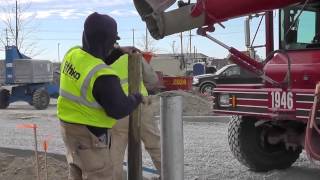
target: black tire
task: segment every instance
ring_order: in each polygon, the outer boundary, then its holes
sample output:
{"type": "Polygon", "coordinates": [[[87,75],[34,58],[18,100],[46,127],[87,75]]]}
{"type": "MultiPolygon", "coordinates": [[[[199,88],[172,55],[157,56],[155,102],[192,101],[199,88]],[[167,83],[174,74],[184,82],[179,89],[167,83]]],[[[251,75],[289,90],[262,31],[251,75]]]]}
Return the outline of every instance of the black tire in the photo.
{"type": "Polygon", "coordinates": [[[284,143],[280,143],[275,145],[272,145],[263,140],[264,139],[263,134],[269,128],[274,128],[269,126],[261,127],[262,126],[255,127],[255,123],[257,119],[250,117],[233,116],[233,117],[229,124],[228,131],[228,140],[230,149],[239,162],[246,166],[251,170],[259,172],[263,171],[267,171],[275,169],[284,169],[288,168],[298,159],[301,152],[303,148],[298,148],[295,150],[286,150],[284,143]]]}
{"type": "Polygon", "coordinates": [[[0,89],[0,109],[5,109],[9,106],[10,94],[9,90],[4,89],[0,89]]]}
{"type": "Polygon", "coordinates": [[[202,93],[207,93],[211,94],[216,86],[212,83],[205,83],[201,85],[199,89],[199,92],[202,93]]]}
{"type": "Polygon", "coordinates": [[[33,94],[32,100],[32,104],[36,109],[41,110],[46,109],[48,106],[50,101],[50,97],[48,93],[45,89],[37,89],[33,94]]]}

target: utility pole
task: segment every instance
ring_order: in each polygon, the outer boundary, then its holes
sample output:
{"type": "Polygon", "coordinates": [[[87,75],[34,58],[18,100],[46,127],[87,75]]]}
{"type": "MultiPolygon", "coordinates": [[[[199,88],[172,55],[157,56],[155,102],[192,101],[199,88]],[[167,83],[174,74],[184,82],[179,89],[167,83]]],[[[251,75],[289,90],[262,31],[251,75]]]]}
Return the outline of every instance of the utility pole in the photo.
{"type": "Polygon", "coordinates": [[[145,31],[145,38],[146,36],[145,41],[145,48],[147,52],[148,50],[148,31],[146,26],[145,31]]]}
{"type": "Polygon", "coordinates": [[[181,56],[183,56],[183,35],[181,31],[180,36],[180,42],[181,52],[181,56]]]}
{"type": "Polygon", "coordinates": [[[5,29],[6,33],[6,46],[10,45],[9,44],[8,30],[7,28],[5,29]]]}
{"type": "Polygon", "coordinates": [[[58,62],[60,62],[60,43],[58,43],[58,62]]]}
{"type": "Polygon", "coordinates": [[[133,44],[133,48],[135,45],[135,29],[133,27],[132,31],[132,35],[133,39],[132,38],[133,44]]]}
{"type": "Polygon", "coordinates": [[[182,63],[180,67],[181,70],[186,67],[186,64],[183,52],[183,35],[181,31],[180,35],[180,39],[181,53],[181,63],[182,63]]]}
{"type": "Polygon", "coordinates": [[[16,12],[15,10],[16,14],[15,16],[16,24],[16,31],[15,44],[18,49],[18,5],[17,0],[16,1],[16,7],[15,8],[16,12]]]}
{"type": "Polygon", "coordinates": [[[172,52],[174,56],[175,53],[175,41],[173,41],[172,44],[172,52]]]}
{"type": "Polygon", "coordinates": [[[192,38],[191,29],[189,32],[189,48],[190,52],[189,53],[191,57],[192,49],[192,38]]]}

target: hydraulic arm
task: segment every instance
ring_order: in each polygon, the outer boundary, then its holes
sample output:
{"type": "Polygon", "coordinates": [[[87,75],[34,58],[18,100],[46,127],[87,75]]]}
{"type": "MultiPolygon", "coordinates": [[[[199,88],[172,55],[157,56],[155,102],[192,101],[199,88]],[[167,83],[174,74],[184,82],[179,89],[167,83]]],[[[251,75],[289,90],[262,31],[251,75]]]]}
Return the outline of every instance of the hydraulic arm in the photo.
{"type": "Polygon", "coordinates": [[[209,26],[209,31],[214,23],[220,23],[229,19],[239,17],[248,14],[256,13],[270,10],[284,7],[293,4],[304,2],[303,0],[240,0],[242,1],[236,0],[197,0],[197,3],[191,4],[186,3],[180,8],[165,12],[165,10],[171,6],[177,0],[134,0],[134,3],[143,21],[145,21],[152,36],[156,39],[160,39],[168,35],[205,26],[209,26]]]}
{"type": "MultiPolygon", "coordinates": [[[[180,8],[166,12],[164,11],[173,4],[176,0],[134,0],[135,5],[140,15],[145,22],[152,36],[156,39],[160,39],[168,35],[193,29],[198,27],[198,34],[208,38],[227,49],[231,54],[230,58],[233,62],[246,69],[256,74],[274,87],[280,87],[281,83],[273,80],[273,79],[265,75],[263,69],[265,65],[240,52],[233,47],[229,47],[206,33],[208,31],[214,31],[214,24],[218,24],[222,26],[221,22],[234,18],[249,14],[261,12],[284,7],[286,6],[303,2],[302,0],[255,0],[244,0],[240,1],[236,0],[199,0],[194,4],[186,3],[180,4],[180,8]]],[[[288,80],[288,86],[291,84],[288,80]]]]}

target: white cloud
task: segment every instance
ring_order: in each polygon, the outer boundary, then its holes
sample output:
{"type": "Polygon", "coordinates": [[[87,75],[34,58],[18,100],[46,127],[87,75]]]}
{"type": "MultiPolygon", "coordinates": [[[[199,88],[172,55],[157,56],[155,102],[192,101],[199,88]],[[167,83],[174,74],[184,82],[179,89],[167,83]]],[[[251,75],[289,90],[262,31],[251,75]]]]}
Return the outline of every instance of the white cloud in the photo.
{"type": "Polygon", "coordinates": [[[50,10],[48,11],[37,11],[36,10],[35,15],[36,13],[35,18],[40,19],[44,19],[49,17],[53,14],[59,11],[55,10],[50,10]]]}
{"type": "MultiPolygon", "coordinates": [[[[86,16],[92,12],[97,11],[97,12],[106,13],[111,15],[115,17],[127,17],[138,16],[138,13],[134,9],[132,0],[102,0],[104,1],[98,0],[17,0],[21,3],[30,3],[30,6],[23,13],[23,18],[25,19],[33,16],[34,18],[39,19],[44,19],[49,18],[53,16],[57,17],[61,17],[63,19],[77,19],[86,16]],[[126,8],[127,10],[123,9],[126,8]]],[[[11,3],[7,8],[14,6],[14,0],[0,0],[0,5],[2,2],[11,3]]],[[[3,19],[7,15],[0,10],[0,18],[3,19]]]]}
{"type": "MultiPolygon", "coordinates": [[[[26,4],[33,3],[31,4],[38,3],[46,3],[55,1],[53,0],[18,0],[16,1],[20,4],[26,4]]],[[[15,4],[15,0],[0,0],[0,4],[6,3],[7,4],[15,4]]]]}
{"type": "Polygon", "coordinates": [[[138,16],[138,13],[136,11],[130,10],[116,9],[118,10],[114,10],[108,13],[109,14],[113,16],[121,17],[125,17],[138,16]]]}
{"type": "Polygon", "coordinates": [[[54,10],[38,11],[34,12],[36,20],[37,19],[43,19],[48,18],[54,16],[58,16],[64,19],[78,19],[79,17],[86,16],[90,13],[89,11],[77,12],[76,9],[65,9],[61,10],[55,9],[54,10]]]}
{"type": "MultiPolygon", "coordinates": [[[[65,6],[66,7],[71,6],[81,8],[104,7],[119,6],[124,5],[133,4],[133,0],[98,0],[17,0],[19,5],[20,4],[29,4],[32,6],[46,8],[50,8],[61,7],[65,6]]],[[[8,5],[12,6],[15,5],[15,0],[0,0],[1,7],[3,5],[8,5]]]]}
{"type": "Polygon", "coordinates": [[[27,19],[31,17],[34,16],[35,13],[31,12],[26,12],[22,14],[22,19],[24,19],[22,20],[27,19]]]}
{"type": "Polygon", "coordinates": [[[2,21],[7,19],[9,16],[9,14],[5,13],[0,13],[0,20],[2,20],[2,21]]]}

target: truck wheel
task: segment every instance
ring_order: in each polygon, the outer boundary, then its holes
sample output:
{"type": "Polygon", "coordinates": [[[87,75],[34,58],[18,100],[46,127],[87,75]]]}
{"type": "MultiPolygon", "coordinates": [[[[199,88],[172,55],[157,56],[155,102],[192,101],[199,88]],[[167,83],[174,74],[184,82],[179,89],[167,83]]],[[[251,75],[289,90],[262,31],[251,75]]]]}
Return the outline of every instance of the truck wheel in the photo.
{"type": "Polygon", "coordinates": [[[295,150],[287,150],[284,143],[279,143],[275,145],[269,144],[266,139],[267,131],[275,127],[266,126],[260,125],[262,126],[255,127],[255,122],[258,120],[252,117],[238,116],[233,116],[233,117],[229,124],[228,131],[228,140],[230,149],[239,162],[246,166],[250,169],[258,172],[263,171],[267,171],[275,169],[283,169],[288,168],[298,159],[302,149],[298,148],[295,150]]]}
{"type": "Polygon", "coordinates": [[[50,101],[50,97],[46,90],[44,89],[37,89],[33,94],[32,100],[32,104],[36,109],[41,110],[46,109],[48,106],[50,101]]]}
{"type": "Polygon", "coordinates": [[[200,93],[204,94],[205,93],[211,94],[213,91],[215,87],[215,85],[211,83],[206,83],[202,85],[201,85],[199,89],[200,93]]]}
{"type": "Polygon", "coordinates": [[[10,93],[9,91],[5,89],[1,89],[0,92],[0,109],[6,109],[9,105],[10,93]]]}

